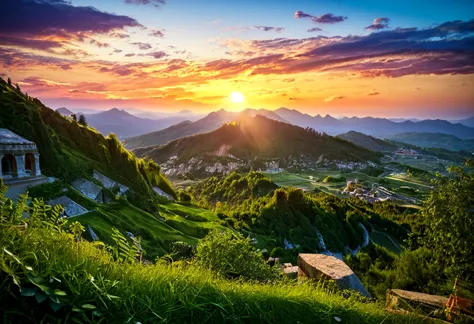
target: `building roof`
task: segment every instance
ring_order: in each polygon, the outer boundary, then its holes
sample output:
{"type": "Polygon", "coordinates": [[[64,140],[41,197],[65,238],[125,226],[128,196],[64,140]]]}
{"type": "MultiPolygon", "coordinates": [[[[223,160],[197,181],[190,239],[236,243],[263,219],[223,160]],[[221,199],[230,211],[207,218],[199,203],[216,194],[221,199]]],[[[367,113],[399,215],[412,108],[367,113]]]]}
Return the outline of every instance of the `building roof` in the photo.
{"type": "Polygon", "coordinates": [[[97,198],[100,193],[102,189],[101,187],[85,179],[81,178],[77,179],[72,182],[72,186],[79,191],[84,195],[89,198],[93,200],[97,198]]]}
{"type": "Polygon", "coordinates": [[[9,130],[4,128],[0,128],[0,144],[10,144],[14,145],[25,144],[34,144],[34,143],[25,139],[9,130]]]}

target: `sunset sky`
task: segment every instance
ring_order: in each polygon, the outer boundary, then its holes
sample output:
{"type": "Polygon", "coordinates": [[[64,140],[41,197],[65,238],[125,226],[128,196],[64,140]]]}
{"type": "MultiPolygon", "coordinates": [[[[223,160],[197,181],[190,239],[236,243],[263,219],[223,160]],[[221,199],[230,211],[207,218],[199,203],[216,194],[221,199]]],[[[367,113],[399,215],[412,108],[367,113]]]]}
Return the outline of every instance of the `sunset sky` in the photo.
{"type": "Polygon", "coordinates": [[[76,110],[121,108],[125,109],[172,112],[185,109],[197,112],[206,112],[217,109],[240,110],[247,107],[274,109],[281,107],[294,108],[310,114],[360,116],[442,118],[461,118],[474,115],[474,0],[296,0],[290,1],[262,0],[0,0],[0,76],[9,77],[25,91],[41,100],[53,109],[63,106],[76,110]],[[245,99],[242,103],[230,100],[232,92],[241,93],[245,99]]]}

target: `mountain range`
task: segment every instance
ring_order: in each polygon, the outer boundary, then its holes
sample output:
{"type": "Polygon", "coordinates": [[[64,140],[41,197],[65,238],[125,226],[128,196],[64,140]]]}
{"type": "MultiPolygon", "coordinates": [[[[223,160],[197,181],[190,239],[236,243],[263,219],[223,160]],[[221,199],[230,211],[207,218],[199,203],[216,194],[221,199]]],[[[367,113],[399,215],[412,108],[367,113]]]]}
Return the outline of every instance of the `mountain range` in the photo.
{"type": "MultiPolygon", "coordinates": [[[[330,135],[336,135],[354,131],[380,138],[389,138],[397,134],[410,132],[431,133],[441,133],[456,136],[463,139],[474,138],[474,128],[458,123],[452,123],[445,120],[424,120],[415,122],[408,120],[395,122],[388,119],[369,117],[345,117],[337,119],[329,115],[323,116],[318,115],[312,116],[298,111],[285,108],[280,108],[274,111],[262,109],[249,109],[239,112],[232,112],[222,109],[218,111],[212,112],[205,117],[194,122],[188,121],[157,131],[138,136],[125,139],[123,144],[130,149],[141,147],[160,145],[182,137],[204,133],[217,129],[224,123],[236,120],[245,115],[254,116],[258,114],[275,120],[292,124],[297,126],[313,128],[318,132],[324,132],[330,135]]],[[[468,123],[468,119],[463,122],[468,123]]]]}
{"type": "MultiPolygon", "coordinates": [[[[114,108],[109,110],[97,113],[88,114],[86,113],[78,113],[77,116],[84,115],[89,125],[96,129],[105,136],[111,133],[115,134],[120,138],[124,138],[134,136],[159,130],[184,121],[189,116],[186,114],[169,117],[165,117],[160,119],[155,119],[138,117],[123,110],[114,108]]],[[[58,109],[57,112],[67,116],[73,113],[68,109],[63,107],[58,109]]]]}
{"type": "Polygon", "coordinates": [[[274,120],[260,115],[252,116],[248,114],[240,117],[238,121],[230,122],[211,132],[181,138],[170,142],[164,145],[139,148],[133,151],[137,156],[151,158],[161,165],[164,173],[171,176],[178,175],[218,174],[255,169],[290,168],[307,168],[319,166],[329,166],[335,163],[353,163],[358,164],[362,167],[367,165],[368,161],[377,161],[380,155],[341,139],[283,122],[274,120]]]}
{"type": "Polygon", "coordinates": [[[209,113],[208,115],[194,122],[188,120],[158,131],[126,139],[123,142],[126,147],[131,149],[141,147],[160,145],[179,138],[199,134],[208,132],[216,129],[229,122],[240,119],[241,117],[248,116],[253,117],[257,115],[264,116],[277,121],[288,122],[272,111],[261,109],[247,109],[240,112],[232,112],[221,109],[221,110],[209,113]]]}

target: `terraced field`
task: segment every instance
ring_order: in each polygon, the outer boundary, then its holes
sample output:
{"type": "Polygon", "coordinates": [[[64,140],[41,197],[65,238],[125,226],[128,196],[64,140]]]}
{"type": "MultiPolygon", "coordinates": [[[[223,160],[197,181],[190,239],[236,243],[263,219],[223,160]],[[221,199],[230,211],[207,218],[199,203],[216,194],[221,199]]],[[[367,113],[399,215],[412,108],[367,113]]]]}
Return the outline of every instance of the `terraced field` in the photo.
{"type": "Polygon", "coordinates": [[[213,213],[195,206],[186,206],[176,203],[172,203],[161,205],[160,216],[153,215],[125,202],[117,203],[99,206],[96,210],[81,216],[75,217],[70,220],[74,221],[78,221],[85,226],[90,225],[100,239],[109,244],[111,243],[111,228],[115,227],[122,231],[129,231],[142,238],[142,244],[146,257],[151,258],[167,253],[171,242],[178,241],[182,241],[193,245],[197,243],[199,238],[205,236],[210,229],[220,227],[217,216],[213,213]]]}

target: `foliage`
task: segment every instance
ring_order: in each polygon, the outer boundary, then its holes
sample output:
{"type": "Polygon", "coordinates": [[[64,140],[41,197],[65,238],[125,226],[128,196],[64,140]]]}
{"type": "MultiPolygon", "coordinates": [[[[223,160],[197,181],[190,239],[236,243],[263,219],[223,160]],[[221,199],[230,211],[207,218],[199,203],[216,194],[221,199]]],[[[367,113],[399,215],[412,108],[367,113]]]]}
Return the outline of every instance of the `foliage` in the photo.
{"type": "Polygon", "coordinates": [[[264,261],[262,254],[253,247],[249,238],[245,238],[242,234],[226,229],[228,230],[213,230],[203,239],[199,243],[196,250],[196,257],[198,264],[217,272],[227,277],[241,277],[246,279],[250,279],[264,281],[275,279],[279,276],[278,270],[271,267],[264,261]]]}
{"type": "Polygon", "coordinates": [[[86,120],[86,117],[84,115],[80,115],[79,118],[78,123],[83,126],[86,127],[88,126],[88,124],[86,120]]]}
{"type": "Polygon", "coordinates": [[[460,167],[453,167],[449,168],[452,177],[443,177],[439,175],[434,182],[435,188],[426,201],[422,213],[424,226],[426,230],[421,234],[420,241],[422,245],[433,250],[437,256],[437,261],[450,276],[457,276],[474,283],[474,235],[474,226],[474,159],[466,161],[466,170],[460,167]]]}
{"type": "Polygon", "coordinates": [[[182,189],[180,189],[177,194],[178,200],[181,202],[190,202],[192,198],[191,197],[191,196],[182,189]]]}
{"type": "Polygon", "coordinates": [[[114,245],[108,247],[112,254],[115,260],[119,262],[134,262],[137,255],[139,251],[138,247],[140,243],[140,239],[133,238],[133,243],[129,244],[126,238],[120,231],[115,228],[112,228],[112,240],[114,241],[114,245]]]}
{"type": "MultiPolygon", "coordinates": [[[[16,210],[21,209],[27,213],[22,204],[18,206],[0,195],[0,302],[4,311],[1,320],[5,323],[43,322],[58,323],[113,323],[138,322],[145,323],[166,322],[181,323],[224,322],[228,323],[259,322],[269,323],[277,320],[281,323],[308,322],[333,323],[336,316],[345,322],[358,323],[416,323],[416,318],[408,316],[387,314],[374,303],[362,303],[356,299],[328,293],[323,287],[311,283],[297,284],[283,281],[265,284],[224,279],[196,265],[158,264],[152,266],[114,260],[101,244],[75,240],[74,234],[66,233],[64,226],[58,226],[57,219],[51,215],[52,208],[39,204],[35,208],[38,221],[31,221],[32,213],[29,219],[21,219],[14,216],[16,210]],[[25,221],[29,227],[22,226],[25,221]]],[[[0,189],[4,189],[0,181],[0,189]]]]}

